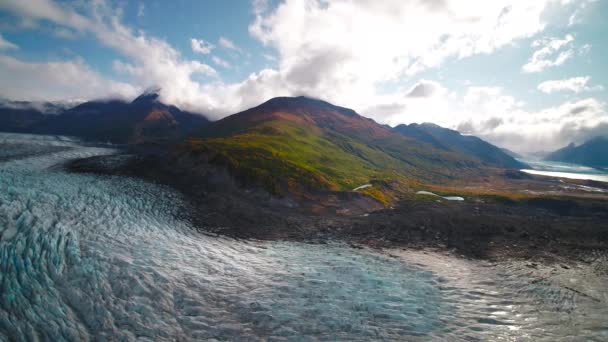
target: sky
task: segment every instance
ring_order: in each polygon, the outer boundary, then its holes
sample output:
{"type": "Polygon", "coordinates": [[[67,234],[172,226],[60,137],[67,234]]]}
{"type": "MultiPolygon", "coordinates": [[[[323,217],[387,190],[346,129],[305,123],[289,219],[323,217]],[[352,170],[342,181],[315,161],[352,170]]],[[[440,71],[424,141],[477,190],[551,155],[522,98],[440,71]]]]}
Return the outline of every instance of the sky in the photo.
{"type": "Polygon", "coordinates": [[[93,99],[120,97],[129,100],[151,87],[160,87],[162,101],[201,113],[214,120],[260,104],[275,96],[310,96],[348,107],[385,125],[431,122],[477,136],[520,153],[555,150],[572,142],[579,143],[598,135],[608,135],[608,59],[608,24],[602,14],[608,13],[608,0],[385,0],[381,1],[333,0],[135,1],[117,0],[0,0],[0,98],[12,100],[77,102],[93,99]]]}

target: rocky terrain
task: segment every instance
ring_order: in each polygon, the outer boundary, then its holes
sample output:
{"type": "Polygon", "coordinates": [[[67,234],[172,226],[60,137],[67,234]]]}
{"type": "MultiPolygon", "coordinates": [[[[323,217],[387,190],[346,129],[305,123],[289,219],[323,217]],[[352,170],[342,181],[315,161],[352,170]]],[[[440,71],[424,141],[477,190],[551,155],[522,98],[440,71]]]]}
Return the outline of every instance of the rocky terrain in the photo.
{"type": "MultiPolygon", "coordinates": [[[[148,147],[129,150],[126,154],[88,158],[74,161],[66,166],[72,172],[88,172],[136,177],[171,186],[185,194],[192,206],[188,217],[202,233],[219,234],[239,238],[295,240],[322,243],[336,239],[346,241],[356,246],[415,248],[429,248],[474,258],[499,259],[506,258],[556,260],[560,258],[578,259],[592,250],[608,251],[608,203],[606,199],[567,196],[539,196],[516,200],[498,196],[469,196],[462,202],[442,201],[425,197],[404,198],[387,208],[356,192],[318,193],[314,199],[297,199],[287,196],[273,196],[260,187],[246,186],[223,168],[210,163],[193,162],[182,156],[180,161],[164,147],[148,147]]],[[[527,182],[539,187],[544,186],[542,180],[527,182]]]]}

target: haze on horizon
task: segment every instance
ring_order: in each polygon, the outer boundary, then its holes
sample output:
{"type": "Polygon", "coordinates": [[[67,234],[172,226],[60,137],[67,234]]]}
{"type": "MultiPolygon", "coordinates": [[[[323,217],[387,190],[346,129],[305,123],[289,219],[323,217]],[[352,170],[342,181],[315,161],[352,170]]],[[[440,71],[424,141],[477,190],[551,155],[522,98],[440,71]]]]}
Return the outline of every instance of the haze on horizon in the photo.
{"type": "Polygon", "coordinates": [[[256,105],[275,96],[307,95],[353,109],[379,122],[394,125],[415,122],[430,122],[478,136],[518,152],[550,151],[573,142],[580,143],[594,136],[608,134],[608,113],[606,105],[608,70],[606,63],[608,26],[601,14],[608,12],[608,3],[596,0],[404,1],[351,1],[295,0],[238,2],[132,1],[97,0],[93,1],[0,0],[0,97],[11,100],[46,101],[77,101],[113,97],[131,99],[149,87],[160,87],[162,100],[216,119],[256,105]]]}

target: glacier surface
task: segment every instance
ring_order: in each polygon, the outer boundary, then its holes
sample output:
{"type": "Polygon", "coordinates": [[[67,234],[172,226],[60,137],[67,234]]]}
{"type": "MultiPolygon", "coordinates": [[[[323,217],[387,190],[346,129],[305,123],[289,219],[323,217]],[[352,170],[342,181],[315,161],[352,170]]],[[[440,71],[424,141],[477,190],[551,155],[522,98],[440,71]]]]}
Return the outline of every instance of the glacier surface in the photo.
{"type": "MultiPolygon", "coordinates": [[[[120,341],[257,340],[365,340],[508,339],[512,337],[556,337],[545,333],[556,325],[547,325],[540,307],[552,314],[550,323],[572,322],[572,314],[560,309],[575,310],[576,296],[541,282],[531,287],[530,280],[520,272],[504,273],[496,268],[460,261],[419,259],[410,260],[378,251],[353,249],[339,243],[323,245],[288,242],[245,241],[204,235],[196,231],[184,217],[189,208],[187,202],[173,190],[131,178],[67,173],[57,166],[71,159],[116,153],[111,147],[89,146],[64,137],[0,134],[0,341],[82,341],[97,340],[120,341]]],[[[606,329],[594,329],[594,336],[606,337],[606,329]]],[[[599,317],[605,313],[595,307],[591,313],[599,317]]]]}

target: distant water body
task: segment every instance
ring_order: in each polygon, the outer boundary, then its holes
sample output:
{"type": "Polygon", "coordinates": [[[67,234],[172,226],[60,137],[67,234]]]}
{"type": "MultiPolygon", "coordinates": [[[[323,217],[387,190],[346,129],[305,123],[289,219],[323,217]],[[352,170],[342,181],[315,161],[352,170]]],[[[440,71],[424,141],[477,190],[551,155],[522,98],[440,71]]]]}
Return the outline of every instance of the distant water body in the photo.
{"type": "Polygon", "coordinates": [[[531,166],[533,169],[524,169],[520,171],[532,174],[539,175],[562,178],[576,179],[591,180],[604,182],[608,182],[608,171],[585,166],[581,165],[566,163],[548,161],[528,160],[519,160],[531,166]]]}
{"type": "Polygon", "coordinates": [[[520,264],[499,265],[419,252],[359,250],[340,243],[316,244],[238,240],[202,235],[186,220],[187,202],[174,190],[131,178],[85,174],[71,174],[61,169],[64,162],[79,158],[116,153],[112,148],[87,146],[66,138],[8,134],[0,134],[0,341],[218,341],[317,340],[362,341],[389,340],[423,341],[608,340],[606,279],[593,276],[567,276],[567,288],[545,276],[530,276],[531,269],[520,264]]]}

